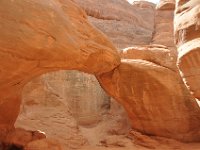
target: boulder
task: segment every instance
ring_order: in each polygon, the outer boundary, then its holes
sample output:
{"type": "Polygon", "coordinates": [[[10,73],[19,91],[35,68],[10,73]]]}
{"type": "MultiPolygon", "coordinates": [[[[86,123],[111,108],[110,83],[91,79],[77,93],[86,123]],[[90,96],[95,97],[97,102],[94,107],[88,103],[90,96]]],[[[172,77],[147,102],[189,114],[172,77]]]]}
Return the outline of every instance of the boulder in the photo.
{"type": "Polygon", "coordinates": [[[139,59],[122,59],[122,62],[119,67],[116,68],[112,71],[98,76],[99,81],[104,89],[118,101],[122,105],[123,105],[128,113],[133,128],[138,131],[148,135],[153,135],[166,137],[176,139],[183,141],[199,141],[200,137],[200,132],[199,125],[200,127],[199,107],[194,99],[190,95],[177,73],[177,72],[170,69],[148,61],[139,59]]]}

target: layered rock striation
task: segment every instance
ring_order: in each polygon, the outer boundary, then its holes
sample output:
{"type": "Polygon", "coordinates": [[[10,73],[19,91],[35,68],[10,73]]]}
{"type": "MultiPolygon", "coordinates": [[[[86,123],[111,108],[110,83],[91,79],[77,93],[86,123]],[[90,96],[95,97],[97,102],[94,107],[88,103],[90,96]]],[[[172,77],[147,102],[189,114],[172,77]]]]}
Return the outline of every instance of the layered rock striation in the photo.
{"type": "Polygon", "coordinates": [[[175,31],[175,39],[178,50],[178,61],[177,63],[185,83],[193,95],[198,99],[200,98],[200,75],[199,77],[200,71],[200,61],[199,57],[200,51],[200,26],[199,22],[200,16],[200,2],[197,0],[191,0],[187,1],[181,0],[177,0],[176,3],[176,7],[174,23],[175,31]]]}
{"type": "Polygon", "coordinates": [[[175,5],[175,1],[173,0],[160,0],[156,7],[155,18],[155,26],[154,33],[152,39],[152,43],[155,44],[159,44],[167,46],[170,49],[176,54],[177,53],[176,48],[174,41],[174,35],[173,30],[174,32],[173,25],[174,13],[175,5]]]}

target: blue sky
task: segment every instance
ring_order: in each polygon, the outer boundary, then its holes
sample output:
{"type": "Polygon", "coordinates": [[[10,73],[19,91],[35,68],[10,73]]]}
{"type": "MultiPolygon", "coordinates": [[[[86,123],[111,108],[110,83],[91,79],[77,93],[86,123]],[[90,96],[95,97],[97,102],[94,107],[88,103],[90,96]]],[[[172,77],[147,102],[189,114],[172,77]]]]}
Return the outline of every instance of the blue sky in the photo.
{"type": "MultiPolygon", "coordinates": [[[[148,1],[155,3],[158,3],[160,1],[158,0],[145,0],[148,1]]],[[[128,0],[130,3],[134,1],[140,1],[138,0],[128,0]]]]}

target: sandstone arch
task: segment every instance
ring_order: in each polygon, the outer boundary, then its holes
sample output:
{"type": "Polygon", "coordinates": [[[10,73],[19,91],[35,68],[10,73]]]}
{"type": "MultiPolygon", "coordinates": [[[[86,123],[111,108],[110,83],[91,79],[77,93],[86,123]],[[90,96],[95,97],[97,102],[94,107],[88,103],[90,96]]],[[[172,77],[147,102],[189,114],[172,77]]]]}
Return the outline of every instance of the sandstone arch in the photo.
{"type": "Polygon", "coordinates": [[[0,29],[1,33],[0,40],[0,65],[0,80],[0,128],[5,129],[12,128],[19,111],[20,99],[22,87],[32,78],[50,71],[65,69],[71,70],[73,69],[95,74],[106,91],[120,102],[126,109],[132,119],[133,128],[148,134],[168,137],[186,141],[195,141],[199,140],[199,109],[194,101],[181,85],[175,73],[171,70],[157,64],[143,60],[124,60],[120,64],[120,58],[116,49],[103,34],[89,24],[86,19],[86,15],[70,0],[23,0],[19,1],[5,0],[0,1],[0,29]],[[160,102],[157,98],[154,105],[152,98],[157,95],[167,97],[160,102]],[[143,99],[143,93],[147,90],[146,97],[143,99]],[[150,108],[145,104],[146,102],[152,107],[150,108]],[[160,91],[154,91],[156,87],[160,91]],[[174,94],[177,89],[178,95],[174,94]],[[163,92],[158,88],[163,88],[163,92]],[[153,90],[151,94],[148,90],[153,90]],[[161,113],[157,117],[157,112],[161,113]],[[146,90],[138,90],[141,88],[146,90]],[[146,111],[144,116],[143,111],[146,111]],[[140,87],[133,87],[136,85],[140,87]]]}
{"type": "Polygon", "coordinates": [[[11,1],[3,0],[1,2],[0,15],[1,13],[0,22],[1,26],[0,27],[1,32],[0,41],[1,48],[0,49],[0,64],[5,64],[0,66],[0,92],[1,97],[0,104],[0,126],[8,126],[12,127],[18,114],[22,87],[33,77],[50,71],[62,69],[74,69],[90,73],[97,74],[109,71],[118,65],[120,61],[116,50],[112,44],[108,41],[106,37],[95,29],[87,22],[85,14],[70,0],[64,1],[54,1],[56,0],[46,1],[33,0],[27,1],[11,1]]]}

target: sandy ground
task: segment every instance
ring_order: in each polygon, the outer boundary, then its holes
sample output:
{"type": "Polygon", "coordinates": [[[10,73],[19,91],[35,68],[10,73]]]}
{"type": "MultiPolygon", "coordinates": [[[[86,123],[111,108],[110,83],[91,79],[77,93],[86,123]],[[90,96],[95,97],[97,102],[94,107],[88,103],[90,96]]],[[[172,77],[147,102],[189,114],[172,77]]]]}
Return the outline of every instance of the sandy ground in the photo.
{"type": "Polygon", "coordinates": [[[122,138],[118,140],[114,139],[109,142],[105,145],[97,146],[90,146],[84,147],[80,150],[153,150],[151,149],[156,150],[200,150],[200,143],[182,143],[178,141],[170,139],[157,137],[150,137],[143,135],[139,135],[141,140],[139,141],[137,141],[136,137],[133,143],[133,139],[128,138],[124,137],[120,137],[122,138]],[[120,142],[123,144],[119,144],[120,142]],[[114,141],[116,142],[111,142],[114,141]],[[116,144],[117,142],[118,144],[116,144]]]}
{"type": "Polygon", "coordinates": [[[85,147],[79,150],[153,150],[151,149],[158,150],[200,150],[200,143],[193,143],[185,144],[181,143],[178,145],[174,145],[162,146],[155,148],[147,148],[140,146],[136,145],[125,147],[85,147]]]}
{"type": "Polygon", "coordinates": [[[29,111],[25,113],[19,117],[16,123],[16,127],[20,127],[24,128],[28,130],[40,130],[46,132],[47,137],[52,138],[58,140],[63,147],[64,150],[153,150],[151,149],[158,150],[200,150],[200,143],[182,143],[175,140],[165,138],[151,137],[142,134],[135,131],[131,131],[128,134],[129,126],[125,127],[123,123],[121,126],[120,122],[124,122],[123,120],[119,121],[120,117],[118,118],[114,116],[105,117],[105,119],[93,127],[78,127],[76,122],[65,107],[61,107],[55,108],[37,107],[33,109],[29,108],[29,111]],[[113,134],[113,130],[117,134],[113,134]],[[127,133],[125,134],[119,134],[120,133],[127,133]]]}

